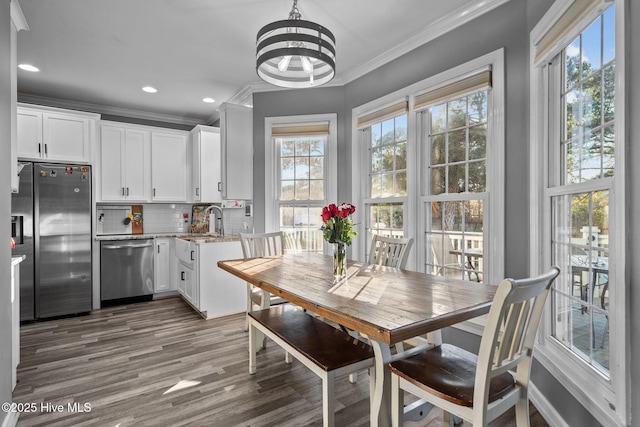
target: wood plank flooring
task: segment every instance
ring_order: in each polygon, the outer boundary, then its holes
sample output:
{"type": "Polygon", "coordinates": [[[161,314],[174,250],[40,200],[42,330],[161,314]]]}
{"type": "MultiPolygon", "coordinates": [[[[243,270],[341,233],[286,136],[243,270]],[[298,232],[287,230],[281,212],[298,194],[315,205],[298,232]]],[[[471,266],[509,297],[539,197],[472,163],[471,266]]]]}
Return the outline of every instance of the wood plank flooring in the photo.
{"type": "MultiPolygon", "coordinates": [[[[248,375],[248,333],[243,330],[244,314],[205,321],[178,297],[98,310],[90,315],[25,325],[21,329],[21,362],[18,369],[18,384],[14,392],[14,402],[29,404],[34,411],[21,413],[18,427],[35,426],[225,426],[322,426],[321,381],[296,360],[290,365],[284,364],[284,352],[272,343],[258,354],[256,375],[248,375]]],[[[337,406],[336,426],[369,426],[369,387],[367,374],[361,374],[356,385],[342,379],[336,383],[337,406]]],[[[441,425],[442,411],[434,410],[425,420],[408,424],[416,427],[441,425]]],[[[515,426],[512,412],[495,421],[494,426],[515,426]]],[[[532,407],[531,427],[546,427],[544,420],[532,407]]]]}

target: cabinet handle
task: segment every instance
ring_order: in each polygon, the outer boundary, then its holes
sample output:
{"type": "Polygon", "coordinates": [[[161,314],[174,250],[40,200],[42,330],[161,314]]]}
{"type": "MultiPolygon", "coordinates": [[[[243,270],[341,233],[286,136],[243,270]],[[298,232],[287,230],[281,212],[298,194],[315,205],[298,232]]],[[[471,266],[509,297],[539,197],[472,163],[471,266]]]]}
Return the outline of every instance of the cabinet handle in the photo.
{"type": "Polygon", "coordinates": [[[159,255],[160,251],[160,245],[157,245],[157,252],[159,255]]]}
{"type": "Polygon", "coordinates": [[[196,187],[195,192],[196,196],[199,196],[199,188],[196,187]]]}
{"type": "Polygon", "coordinates": [[[218,191],[220,191],[221,193],[222,189],[222,182],[218,182],[218,191]]]}
{"type": "Polygon", "coordinates": [[[126,187],[126,195],[129,196],[129,187],[126,187]]]}
{"type": "Polygon", "coordinates": [[[44,144],[44,152],[46,156],[48,153],[47,144],[44,144]]]}
{"type": "Polygon", "coordinates": [[[184,281],[185,279],[185,272],[181,272],[181,280],[184,281]]]}
{"type": "Polygon", "coordinates": [[[38,144],[38,153],[41,154],[41,145],[43,144],[39,143],[38,144]]]}
{"type": "Polygon", "coordinates": [[[122,194],[124,197],[125,193],[125,188],[124,187],[120,188],[122,189],[122,194]]]}
{"type": "Polygon", "coordinates": [[[153,195],[155,198],[156,194],[156,190],[157,189],[153,188],[153,195]]]}
{"type": "Polygon", "coordinates": [[[191,251],[190,258],[193,262],[194,259],[194,251],[191,251]]]}

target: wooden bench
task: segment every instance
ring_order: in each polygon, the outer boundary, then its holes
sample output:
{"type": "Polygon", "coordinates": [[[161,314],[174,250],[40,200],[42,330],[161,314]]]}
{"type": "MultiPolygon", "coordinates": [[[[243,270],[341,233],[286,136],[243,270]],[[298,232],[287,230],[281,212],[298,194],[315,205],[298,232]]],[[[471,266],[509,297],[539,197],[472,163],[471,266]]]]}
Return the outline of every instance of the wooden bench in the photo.
{"type": "Polygon", "coordinates": [[[298,360],[322,379],[323,395],[323,426],[334,426],[335,405],[334,384],[336,379],[367,368],[374,369],[374,354],[371,346],[335,328],[291,305],[286,304],[266,309],[249,312],[247,317],[249,322],[249,373],[256,374],[256,353],[260,346],[257,342],[257,331],[260,331],[280,346],[289,354],[298,360]]]}

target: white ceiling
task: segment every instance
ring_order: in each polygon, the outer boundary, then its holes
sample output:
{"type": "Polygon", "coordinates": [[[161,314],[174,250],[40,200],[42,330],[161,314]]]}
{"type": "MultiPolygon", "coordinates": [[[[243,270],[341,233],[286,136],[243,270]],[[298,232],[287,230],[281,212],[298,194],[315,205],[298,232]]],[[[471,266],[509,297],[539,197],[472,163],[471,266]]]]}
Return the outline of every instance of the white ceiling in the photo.
{"type": "MultiPolygon", "coordinates": [[[[19,100],[85,109],[97,112],[189,124],[210,123],[217,118],[216,110],[222,101],[241,101],[247,93],[272,89],[258,78],[255,71],[255,35],[260,28],[270,22],[287,18],[293,0],[18,0],[30,30],[18,32],[18,63],[29,63],[40,68],[41,72],[33,73],[18,70],[19,100]],[[140,90],[145,85],[155,86],[159,91],[151,95],[140,90]],[[208,96],[216,100],[215,104],[205,104],[201,99],[208,96]]],[[[337,41],[337,72],[333,84],[344,84],[435,37],[507,1],[501,0],[299,0],[298,5],[304,19],[322,24],[333,32],[337,41]]]]}

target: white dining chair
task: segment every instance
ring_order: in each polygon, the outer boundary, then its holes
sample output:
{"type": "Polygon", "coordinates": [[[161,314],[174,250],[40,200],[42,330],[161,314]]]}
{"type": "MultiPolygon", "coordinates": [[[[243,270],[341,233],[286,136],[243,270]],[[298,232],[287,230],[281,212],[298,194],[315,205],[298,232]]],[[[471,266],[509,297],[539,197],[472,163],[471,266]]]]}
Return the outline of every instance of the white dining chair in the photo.
{"type": "Polygon", "coordinates": [[[403,269],[405,268],[407,263],[409,254],[414,240],[412,237],[406,238],[397,238],[382,236],[375,233],[372,238],[369,254],[368,263],[373,264],[386,266],[403,269]]]}
{"type": "MultiPolygon", "coordinates": [[[[282,231],[267,233],[256,233],[252,234],[246,233],[241,233],[240,238],[244,259],[259,257],[285,254],[285,237],[282,231]]],[[[273,305],[285,303],[286,301],[279,297],[272,295],[265,291],[247,282],[247,291],[246,314],[255,309],[263,309],[273,305]]],[[[245,331],[248,331],[248,321],[245,321],[245,331]]]]}
{"type": "Polygon", "coordinates": [[[486,322],[478,355],[472,353],[450,344],[443,344],[417,351],[406,358],[400,355],[388,365],[392,375],[392,426],[403,425],[404,390],[444,410],[452,424],[453,420],[449,413],[478,426],[484,426],[515,405],[516,412],[516,424],[520,427],[529,425],[529,413],[528,390],[534,342],[539,322],[549,290],[560,270],[553,266],[549,272],[537,277],[517,280],[505,279],[499,285],[486,322]]]}

